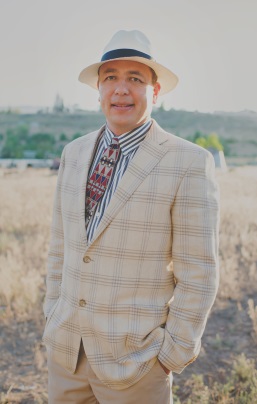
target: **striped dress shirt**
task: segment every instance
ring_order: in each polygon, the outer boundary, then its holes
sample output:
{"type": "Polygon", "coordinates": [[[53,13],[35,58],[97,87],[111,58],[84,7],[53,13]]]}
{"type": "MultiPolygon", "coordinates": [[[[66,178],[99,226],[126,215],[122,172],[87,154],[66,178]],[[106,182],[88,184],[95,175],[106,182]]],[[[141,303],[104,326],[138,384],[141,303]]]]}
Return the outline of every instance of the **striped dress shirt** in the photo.
{"type": "MultiPolygon", "coordinates": [[[[152,120],[148,120],[147,122],[131,131],[118,136],[121,151],[119,154],[118,160],[114,169],[106,190],[98,204],[87,226],[87,235],[89,243],[92,239],[95,231],[98,226],[109,203],[116,189],[130,162],[133,158],[140,144],[144,139],[152,124],[152,120]]],[[[100,159],[104,151],[111,143],[113,137],[118,137],[110,131],[106,124],[105,130],[99,141],[92,164],[91,165],[88,178],[90,178],[100,159]]]]}

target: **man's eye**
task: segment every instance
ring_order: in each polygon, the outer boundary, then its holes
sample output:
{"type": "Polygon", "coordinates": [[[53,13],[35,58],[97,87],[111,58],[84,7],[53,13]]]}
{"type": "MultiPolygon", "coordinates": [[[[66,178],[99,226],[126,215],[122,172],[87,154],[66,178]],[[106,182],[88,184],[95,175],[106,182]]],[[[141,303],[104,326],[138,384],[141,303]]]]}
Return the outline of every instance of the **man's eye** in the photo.
{"type": "Polygon", "coordinates": [[[142,83],[142,82],[139,78],[135,77],[131,77],[131,81],[136,82],[138,82],[142,83]]]}
{"type": "Polygon", "coordinates": [[[106,80],[110,80],[110,81],[115,79],[115,76],[108,76],[107,75],[106,80]]]}

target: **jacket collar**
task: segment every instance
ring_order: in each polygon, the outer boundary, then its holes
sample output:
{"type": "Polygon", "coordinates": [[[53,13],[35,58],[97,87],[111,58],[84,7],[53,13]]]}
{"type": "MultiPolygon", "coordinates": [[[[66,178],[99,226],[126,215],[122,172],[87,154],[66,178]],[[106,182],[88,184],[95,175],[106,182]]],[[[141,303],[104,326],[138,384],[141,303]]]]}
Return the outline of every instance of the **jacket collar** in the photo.
{"type": "MultiPolygon", "coordinates": [[[[88,247],[93,244],[100,235],[112,221],[126,203],[131,196],[147,176],[159,162],[167,152],[167,149],[163,146],[170,136],[153,120],[153,123],[147,135],[141,144],[119,183],[117,188],[107,208],[99,225],[95,231],[94,235],[88,247]]],[[[85,193],[88,169],[84,173],[83,179],[80,183],[80,194],[81,196],[80,207],[81,223],[83,217],[83,231],[86,232],[84,223],[85,201],[85,193]]],[[[91,145],[82,153],[81,157],[84,161],[87,157],[90,161],[90,155],[92,154],[97,135],[95,135],[92,139],[91,145]]],[[[86,166],[89,167],[90,163],[86,166]]]]}

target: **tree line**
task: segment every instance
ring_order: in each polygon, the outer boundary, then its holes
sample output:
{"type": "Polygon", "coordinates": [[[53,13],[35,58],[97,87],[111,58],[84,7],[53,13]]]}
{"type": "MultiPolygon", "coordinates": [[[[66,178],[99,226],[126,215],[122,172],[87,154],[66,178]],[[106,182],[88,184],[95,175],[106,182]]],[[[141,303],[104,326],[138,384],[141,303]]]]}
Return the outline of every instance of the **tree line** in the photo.
{"type": "Polygon", "coordinates": [[[50,133],[43,133],[41,132],[33,134],[29,134],[29,128],[25,125],[21,125],[7,130],[5,135],[0,134],[0,158],[18,158],[20,159],[25,158],[29,155],[39,159],[59,157],[65,144],[82,135],[79,133],[75,133],[72,137],[68,138],[63,132],[57,137],[50,133]]]}
{"type": "MultiPolygon", "coordinates": [[[[25,158],[29,156],[35,158],[39,158],[39,159],[60,157],[63,147],[69,142],[81,136],[82,134],[78,132],[74,133],[72,136],[68,136],[64,133],[60,133],[59,136],[51,133],[44,133],[40,132],[32,134],[29,133],[29,127],[25,125],[20,125],[11,129],[7,129],[5,134],[0,134],[0,158],[25,158]]],[[[230,153],[225,141],[219,138],[219,136],[215,133],[205,134],[200,131],[198,131],[186,138],[188,140],[204,148],[209,149],[223,150],[226,156],[230,153]]]]}

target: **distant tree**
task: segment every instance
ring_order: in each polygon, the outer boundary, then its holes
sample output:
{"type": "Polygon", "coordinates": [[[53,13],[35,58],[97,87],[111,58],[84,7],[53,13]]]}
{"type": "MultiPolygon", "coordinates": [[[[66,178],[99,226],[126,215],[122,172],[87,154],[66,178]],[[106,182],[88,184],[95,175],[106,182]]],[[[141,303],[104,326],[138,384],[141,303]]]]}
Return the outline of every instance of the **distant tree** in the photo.
{"type": "Polygon", "coordinates": [[[15,134],[19,137],[20,141],[26,141],[29,135],[29,129],[27,125],[19,125],[15,130],[15,134]]]}
{"type": "Polygon", "coordinates": [[[29,130],[27,125],[20,125],[16,127],[11,129],[7,129],[5,141],[2,149],[1,156],[4,158],[22,158],[23,154],[24,147],[26,146],[26,142],[28,137],[29,130]]]}
{"type": "Polygon", "coordinates": [[[194,135],[193,134],[193,139],[191,140],[195,143],[196,143],[197,139],[202,138],[207,136],[207,135],[200,131],[196,131],[194,135]]]}
{"type": "Polygon", "coordinates": [[[207,138],[205,137],[198,137],[195,142],[196,144],[204,148],[207,148],[207,138]]]}
{"type": "Polygon", "coordinates": [[[46,133],[38,133],[33,135],[28,139],[28,140],[26,144],[26,149],[36,151],[36,158],[45,158],[45,155],[49,153],[54,153],[54,151],[55,139],[53,135],[46,133]]]}
{"type": "Polygon", "coordinates": [[[6,158],[22,158],[23,154],[23,147],[21,143],[21,140],[17,134],[17,131],[14,129],[8,129],[6,132],[6,137],[4,145],[2,149],[1,157],[6,158]]]}
{"type": "Polygon", "coordinates": [[[82,136],[82,134],[78,132],[74,134],[72,138],[74,140],[82,136]]]}
{"type": "Polygon", "coordinates": [[[210,135],[198,137],[195,142],[197,144],[202,147],[207,149],[212,148],[219,151],[223,151],[223,147],[221,143],[217,134],[215,133],[208,134],[210,135]]]}
{"type": "Polygon", "coordinates": [[[192,141],[190,142],[196,143],[196,142],[199,138],[203,138],[207,137],[207,135],[200,131],[196,131],[193,135],[189,135],[187,138],[187,140],[192,141]]]}
{"type": "Polygon", "coordinates": [[[61,141],[65,141],[68,140],[66,134],[65,133],[61,133],[59,137],[60,142],[61,141]]]}
{"type": "Polygon", "coordinates": [[[214,149],[220,151],[224,151],[224,154],[227,155],[229,154],[229,147],[225,139],[220,139],[218,135],[216,133],[212,133],[207,135],[202,132],[198,131],[197,131],[192,135],[188,136],[187,140],[197,144],[202,147],[208,149],[214,149]]]}
{"type": "Polygon", "coordinates": [[[215,133],[211,133],[207,138],[207,148],[213,148],[219,151],[223,151],[224,148],[220,140],[218,135],[215,133]]]}
{"type": "Polygon", "coordinates": [[[208,135],[203,133],[199,131],[196,131],[194,135],[188,137],[187,139],[200,146],[207,149],[212,148],[219,151],[223,151],[224,149],[222,142],[219,138],[219,136],[215,133],[208,134],[208,135]]]}
{"type": "Polygon", "coordinates": [[[34,151],[36,155],[36,158],[44,158],[49,153],[55,153],[55,149],[56,143],[55,139],[53,135],[48,133],[37,133],[33,135],[29,135],[29,131],[28,126],[24,125],[20,125],[15,128],[7,129],[3,144],[1,153],[1,157],[6,158],[24,158],[24,152],[34,151]]]}

